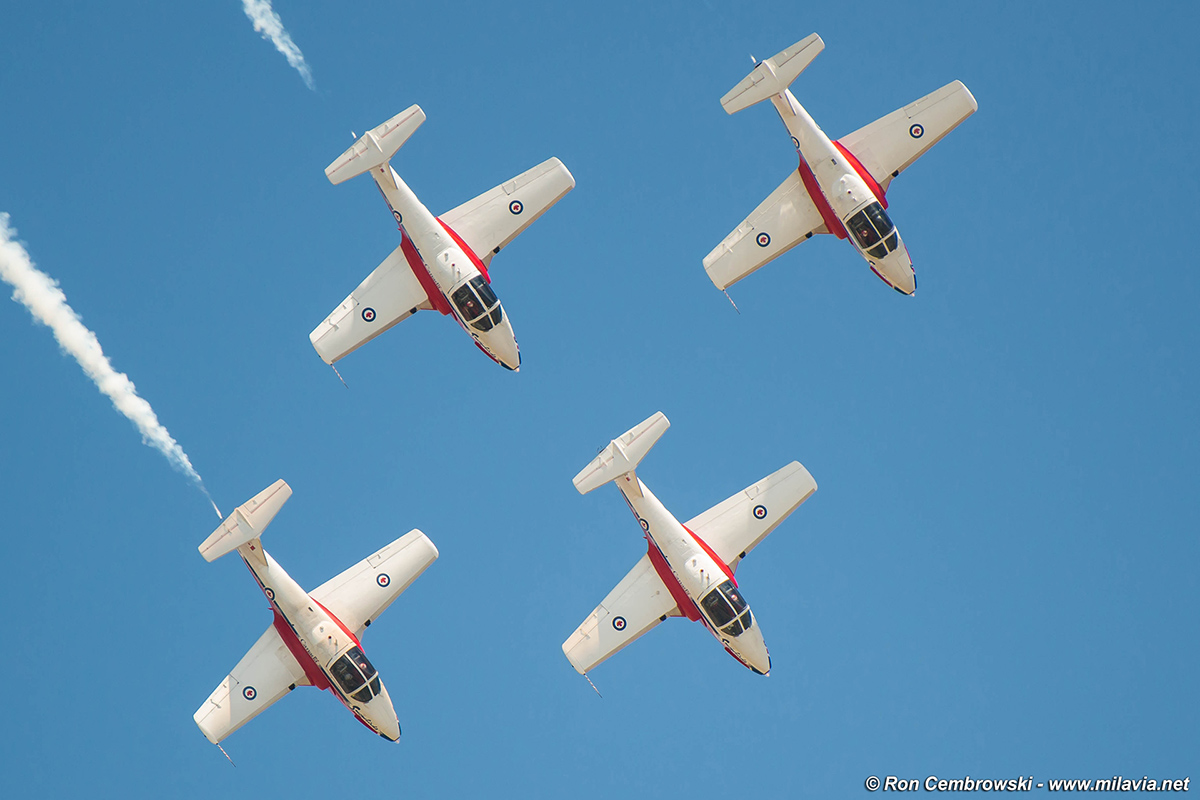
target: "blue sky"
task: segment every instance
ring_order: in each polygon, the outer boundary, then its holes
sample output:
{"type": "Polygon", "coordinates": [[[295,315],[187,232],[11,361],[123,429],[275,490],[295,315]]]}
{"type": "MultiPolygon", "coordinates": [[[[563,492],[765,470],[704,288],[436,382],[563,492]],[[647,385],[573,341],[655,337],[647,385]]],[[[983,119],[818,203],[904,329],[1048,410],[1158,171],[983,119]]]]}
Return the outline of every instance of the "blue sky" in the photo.
{"type": "Polygon", "coordinates": [[[9,687],[0,758],[12,796],[324,796],[345,769],[356,793],[391,796],[860,796],[865,777],[1187,777],[1197,768],[1197,527],[1194,516],[1199,279],[1186,244],[1197,227],[1195,8],[912,5],[697,4],[304,4],[277,0],[275,8],[311,67],[315,90],[251,26],[238,4],[8,5],[0,31],[0,210],[182,447],[225,512],[282,476],[295,490],[264,544],[309,589],[415,526],[431,536],[442,556],[363,638],[396,703],[405,737],[395,746],[370,735],[329,695],[299,690],[227,741],[236,770],[196,730],[190,715],[270,622],[264,599],[237,561],[204,562],[195,549],[217,523],[202,494],[149,447],[18,303],[0,304],[6,373],[0,392],[8,656],[0,672],[9,687]],[[957,78],[971,88],[981,109],[893,184],[888,200],[921,277],[915,299],[887,289],[843,241],[815,238],[731,289],[741,315],[707,281],[700,259],[796,166],[785,130],[767,106],[728,117],[717,102],[753,65],[816,30],[827,48],[791,88],[830,136],[840,136],[957,78]],[[494,261],[491,275],[523,349],[520,375],[490,364],[448,320],[422,313],[341,362],[348,391],[313,352],[306,335],[399,241],[387,211],[367,178],[332,187],[321,172],[352,138],[415,102],[429,117],[392,163],[432,211],[443,212],[553,155],[572,169],[578,187],[494,261]],[[569,481],[608,440],[660,409],[674,423],[638,474],[684,520],[797,458],[821,489],[738,569],[774,660],[767,680],[738,666],[697,624],[674,619],[593,672],[601,701],[563,658],[559,645],[645,550],[637,525],[612,487],[580,498],[569,481]]]}

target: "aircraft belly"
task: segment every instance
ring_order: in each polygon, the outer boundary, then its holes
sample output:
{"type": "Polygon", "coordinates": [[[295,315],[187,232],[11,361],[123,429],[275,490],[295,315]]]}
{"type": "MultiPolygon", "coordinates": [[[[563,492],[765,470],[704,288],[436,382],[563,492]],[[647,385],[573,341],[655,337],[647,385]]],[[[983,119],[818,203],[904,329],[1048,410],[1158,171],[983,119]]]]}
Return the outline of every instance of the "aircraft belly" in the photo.
{"type": "Polygon", "coordinates": [[[698,608],[686,590],[682,586],[654,540],[647,533],[648,553],[651,563],[660,579],[667,588],[680,612],[689,620],[695,621],[701,618],[698,608]]]}
{"type": "Polygon", "coordinates": [[[377,178],[376,182],[397,223],[407,235],[424,261],[428,264],[443,250],[452,243],[433,214],[426,208],[406,184],[392,171],[395,187],[390,186],[382,182],[377,178]]]}
{"type": "Polygon", "coordinates": [[[801,176],[813,202],[821,213],[827,229],[844,239],[844,232],[841,222],[863,204],[875,198],[875,194],[859,174],[855,166],[835,143],[827,137],[803,107],[788,93],[775,99],[775,105],[790,134],[801,160],[801,176]],[[836,224],[831,217],[838,217],[836,224]]]}
{"type": "Polygon", "coordinates": [[[311,684],[319,688],[326,688],[329,684],[310,649],[296,629],[296,622],[311,614],[307,611],[308,595],[270,555],[263,552],[268,566],[257,568],[247,560],[247,565],[272,605],[274,616],[273,624],[291,653],[304,670],[306,677],[311,684]]]}

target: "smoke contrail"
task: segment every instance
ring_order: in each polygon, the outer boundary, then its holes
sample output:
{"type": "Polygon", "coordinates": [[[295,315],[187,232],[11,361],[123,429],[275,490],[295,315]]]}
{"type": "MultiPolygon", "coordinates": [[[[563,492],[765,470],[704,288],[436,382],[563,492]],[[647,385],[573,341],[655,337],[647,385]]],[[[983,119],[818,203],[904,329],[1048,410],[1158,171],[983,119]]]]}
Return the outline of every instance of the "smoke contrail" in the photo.
{"type": "Polygon", "coordinates": [[[297,70],[310,90],[316,90],[310,69],[301,51],[284,28],[280,16],[272,9],[270,0],[243,0],[244,13],[252,21],[255,31],[260,33],[264,39],[269,39],[280,53],[284,55],[290,65],[297,70]]]}
{"type": "Polygon", "coordinates": [[[65,295],[55,280],[35,267],[27,251],[16,239],[16,230],[11,227],[8,214],[0,211],[0,278],[13,287],[12,299],[24,305],[36,321],[49,327],[63,352],[72,356],[103,393],[108,396],[117,410],[131,420],[141,433],[145,444],[152,446],[165,456],[172,466],[193,480],[210,501],[219,516],[224,517],[216,506],[187,455],[158,420],[150,404],[138,395],[134,385],[126,375],[115,371],[93,332],[84,326],[79,316],[67,303],[65,295]]]}

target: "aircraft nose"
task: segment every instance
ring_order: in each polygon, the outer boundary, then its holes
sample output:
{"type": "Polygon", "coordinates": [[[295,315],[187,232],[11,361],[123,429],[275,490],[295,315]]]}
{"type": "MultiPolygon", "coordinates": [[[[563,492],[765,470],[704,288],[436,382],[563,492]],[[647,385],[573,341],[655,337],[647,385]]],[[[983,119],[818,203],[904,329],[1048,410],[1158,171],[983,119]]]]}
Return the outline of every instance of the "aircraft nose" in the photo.
{"type": "Polygon", "coordinates": [[[397,742],[401,735],[401,731],[398,719],[393,716],[388,719],[384,719],[378,720],[381,736],[393,742],[397,742]]]}
{"type": "Polygon", "coordinates": [[[381,693],[375,696],[368,705],[371,721],[380,735],[393,742],[398,741],[401,735],[401,730],[399,722],[386,687],[382,687],[381,693]]]}
{"type": "Polygon", "coordinates": [[[906,247],[901,243],[900,247],[890,255],[888,260],[893,262],[890,266],[889,277],[897,291],[912,296],[916,290],[916,277],[912,262],[906,247]]]}
{"type": "Polygon", "coordinates": [[[765,676],[769,675],[771,664],[770,656],[761,633],[753,629],[742,637],[744,641],[740,643],[743,649],[741,654],[747,665],[757,673],[765,676]]]}
{"type": "Polygon", "coordinates": [[[489,344],[496,358],[504,367],[515,372],[519,372],[521,361],[520,351],[506,313],[505,313],[502,323],[494,328],[491,332],[489,344]]]}

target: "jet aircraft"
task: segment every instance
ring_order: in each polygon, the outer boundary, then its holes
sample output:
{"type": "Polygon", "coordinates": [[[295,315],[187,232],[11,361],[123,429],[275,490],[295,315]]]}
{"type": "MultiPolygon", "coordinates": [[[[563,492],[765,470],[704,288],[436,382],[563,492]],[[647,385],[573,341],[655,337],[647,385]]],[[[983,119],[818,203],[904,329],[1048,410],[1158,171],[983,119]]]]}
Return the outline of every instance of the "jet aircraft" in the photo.
{"type": "Polygon", "coordinates": [[[809,471],[795,461],[682,525],[637,477],[634,469],[671,423],[660,411],[613,441],[572,480],[581,495],[609,482],[615,482],[644,532],[649,550],[561,646],[574,669],[586,677],[586,673],[672,615],[700,621],[735,659],[758,674],[767,675],[772,665],[762,634],[734,575],[740,561],[818,488],[809,471]]]}
{"type": "Polygon", "coordinates": [[[236,550],[266,596],[274,616],[270,626],[196,712],[193,719],[209,741],[220,746],[220,742],[298,686],[309,685],[329,690],[367,727],[390,741],[398,741],[401,731],[393,703],[374,666],[364,654],[360,640],[364,631],[438,556],[438,551],[427,535],[415,529],[313,590],[306,593],[261,546],[260,536],[293,492],[281,479],[238,508],[198,548],[208,562],[236,550]]]}
{"type": "Polygon", "coordinates": [[[799,157],[799,167],[703,260],[705,270],[718,289],[724,290],[793,247],[819,233],[831,233],[850,242],[880,279],[902,294],[913,295],[917,283],[909,253],[885,210],[889,205],[885,194],[892,180],[979,108],[973,96],[958,80],[835,141],[831,141],[787,88],[825,46],[815,33],[760,64],[720,100],[730,115],[767,99],[772,102],[788,130],[799,157]]]}
{"type": "Polygon", "coordinates": [[[401,243],[309,336],[320,357],[330,365],[419,310],[435,310],[453,317],[488,357],[510,370],[518,371],[521,357],[512,327],[490,283],[490,259],[576,185],[572,175],[557,157],[550,159],[436,218],[420,201],[389,164],[392,156],[426,119],[419,105],[414,105],[362,136],[324,171],[334,185],[368,171],[374,179],[401,232],[401,243]]]}

